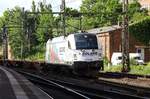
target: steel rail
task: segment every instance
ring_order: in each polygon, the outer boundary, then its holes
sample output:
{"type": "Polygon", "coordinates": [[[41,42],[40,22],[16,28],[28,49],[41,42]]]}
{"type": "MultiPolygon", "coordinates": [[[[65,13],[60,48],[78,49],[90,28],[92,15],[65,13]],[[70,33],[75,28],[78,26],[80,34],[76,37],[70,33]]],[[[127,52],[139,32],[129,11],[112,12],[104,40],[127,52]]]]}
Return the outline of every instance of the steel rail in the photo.
{"type": "Polygon", "coordinates": [[[143,78],[150,78],[150,75],[146,75],[132,74],[125,73],[113,72],[101,72],[97,75],[100,77],[111,78],[124,78],[125,77],[134,79],[143,78]]]}
{"type": "Polygon", "coordinates": [[[98,98],[107,99],[109,98],[118,99],[118,97],[122,97],[124,99],[132,99],[134,98],[139,99],[143,99],[147,98],[145,97],[138,96],[134,94],[126,93],[126,91],[122,91],[118,90],[115,88],[114,87],[114,86],[109,89],[97,89],[86,87],[80,86],[82,85],[78,85],[71,83],[66,82],[64,81],[58,80],[52,79],[54,80],[50,79],[51,80],[58,83],[73,89],[76,90],[76,91],[81,93],[87,95],[93,96],[98,98]]]}
{"type": "Polygon", "coordinates": [[[66,82],[52,79],[50,80],[44,79],[36,75],[24,72],[19,72],[22,73],[24,75],[33,76],[37,78],[37,79],[44,80],[47,85],[51,85],[51,84],[55,85],[59,85],[58,86],[68,90],[70,91],[70,88],[72,93],[72,88],[75,92],[76,93],[77,93],[82,96],[85,96],[86,98],[87,99],[87,97],[94,99],[107,99],[111,98],[116,99],[120,99],[120,97],[124,99],[128,99],[126,98],[131,99],[135,98],[138,99],[145,99],[145,97],[143,97],[131,94],[123,93],[118,91],[112,90],[94,89],[86,87],[81,87],[83,86],[73,84],[66,82]]]}
{"type": "Polygon", "coordinates": [[[75,91],[70,88],[64,86],[52,81],[48,80],[45,79],[41,77],[34,74],[29,73],[21,71],[16,71],[22,74],[26,77],[28,77],[26,78],[32,81],[32,82],[44,85],[58,88],[62,90],[67,91],[70,93],[75,95],[83,99],[90,99],[90,98],[82,94],[75,91]]]}
{"type": "Polygon", "coordinates": [[[103,84],[107,86],[111,86],[116,88],[114,89],[112,87],[112,90],[120,90],[120,91],[123,90],[129,92],[131,93],[129,94],[135,94],[133,95],[141,96],[147,98],[145,97],[150,97],[150,88],[141,87],[129,85],[115,82],[110,81],[101,79],[94,81],[98,84],[103,84]]]}

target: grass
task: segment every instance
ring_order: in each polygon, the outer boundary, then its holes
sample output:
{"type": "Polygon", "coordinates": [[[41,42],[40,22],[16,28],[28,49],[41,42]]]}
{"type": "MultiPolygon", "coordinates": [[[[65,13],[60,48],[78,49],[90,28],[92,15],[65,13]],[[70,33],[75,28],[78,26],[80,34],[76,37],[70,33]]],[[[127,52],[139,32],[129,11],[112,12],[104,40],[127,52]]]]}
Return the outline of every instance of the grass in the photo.
{"type": "MultiPolygon", "coordinates": [[[[148,65],[131,65],[130,67],[131,69],[129,73],[131,74],[135,74],[146,75],[150,75],[150,62],[148,63],[146,64],[148,65]]],[[[107,67],[109,66],[106,67],[105,65],[104,71],[107,72],[121,72],[122,66],[121,65],[119,66],[111,66],[107,67]]]]}

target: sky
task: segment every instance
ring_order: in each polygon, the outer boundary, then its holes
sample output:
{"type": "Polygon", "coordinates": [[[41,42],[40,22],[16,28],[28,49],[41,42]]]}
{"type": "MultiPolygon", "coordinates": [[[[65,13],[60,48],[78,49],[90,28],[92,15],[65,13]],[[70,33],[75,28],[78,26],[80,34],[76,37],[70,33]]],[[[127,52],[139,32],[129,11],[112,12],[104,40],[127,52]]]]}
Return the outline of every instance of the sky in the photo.
{"type": "MultiPolygon", "coordinates": [[[[33,0],[0,0],[0,16],[2,16],[4,11],[7,9],[11,9],[15,7],[16,6],[24,7],[24,8],[29,10],[30,8],[31,10],[31,5],[33,0]]],[[[80,9],[79,8],[81,4],[82,0],[64,0],[66,1],[66,5],[67,7],[71,7],[76,9],[80,9]]],[[[47,2],[45,3],[50,3],[52,6],[53,11],[60,11],[60,8],[61,0],[44,0],[47,2]]],[[[39,1],[44,1],[42,0],[34,0],[36,3],[37,5],[39,1]]]]}

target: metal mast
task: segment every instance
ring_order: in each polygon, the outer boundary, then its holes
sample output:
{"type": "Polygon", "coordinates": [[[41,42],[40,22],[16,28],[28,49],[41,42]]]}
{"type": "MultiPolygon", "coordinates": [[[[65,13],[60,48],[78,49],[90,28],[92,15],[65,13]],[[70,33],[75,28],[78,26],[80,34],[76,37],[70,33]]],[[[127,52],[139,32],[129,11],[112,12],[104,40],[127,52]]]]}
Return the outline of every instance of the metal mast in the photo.
{"type": "Polygon", "coordinates": [[[62,0],[62,3],[60,7],[61,8],[62,16],[61,14],[62,18],[61,16],[62,23],[63,33],[64,36],[66,34],[66,30],[65,26],[66,28],[65,16],[66,14],[65,13],[65,9],[66,3],[65,5],[65,0],[62,0]]]}
{"type": "Polygon", "coordinates": [[[130,71],[130,67],[129,56],[129,39],[128,24],[128,0],[123,0],[123,20],[122,35],[122,63],[123,67],[122,68],[122,72],[126,72],[130,71]]]}
{"type": "Polygon", "coordinates": [[[43,0],[43,4],[46,5],[46,0],[43,0]]]}
{"type": "Polygon", "coordinates": [[[7,65],[5,64],[7,59],[8,59],[8,36],[7,29],[5,25],[3,25],[3,34],[2,32],[3,36],[2,34],[3,44],[3,57],[4,65],[7,65]]]}

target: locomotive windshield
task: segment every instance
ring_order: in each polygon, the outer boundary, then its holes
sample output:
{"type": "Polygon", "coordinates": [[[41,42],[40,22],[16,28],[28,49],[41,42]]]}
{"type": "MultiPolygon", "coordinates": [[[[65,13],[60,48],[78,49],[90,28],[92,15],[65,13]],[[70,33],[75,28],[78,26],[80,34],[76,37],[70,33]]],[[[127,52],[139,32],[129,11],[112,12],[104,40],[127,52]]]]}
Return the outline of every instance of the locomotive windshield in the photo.
{"type": "Polygon", "coordinates": [[[76,34],[75,37],[76,49],[98,49],[98,47],[96,35],[92,34],[76,34]]]}

